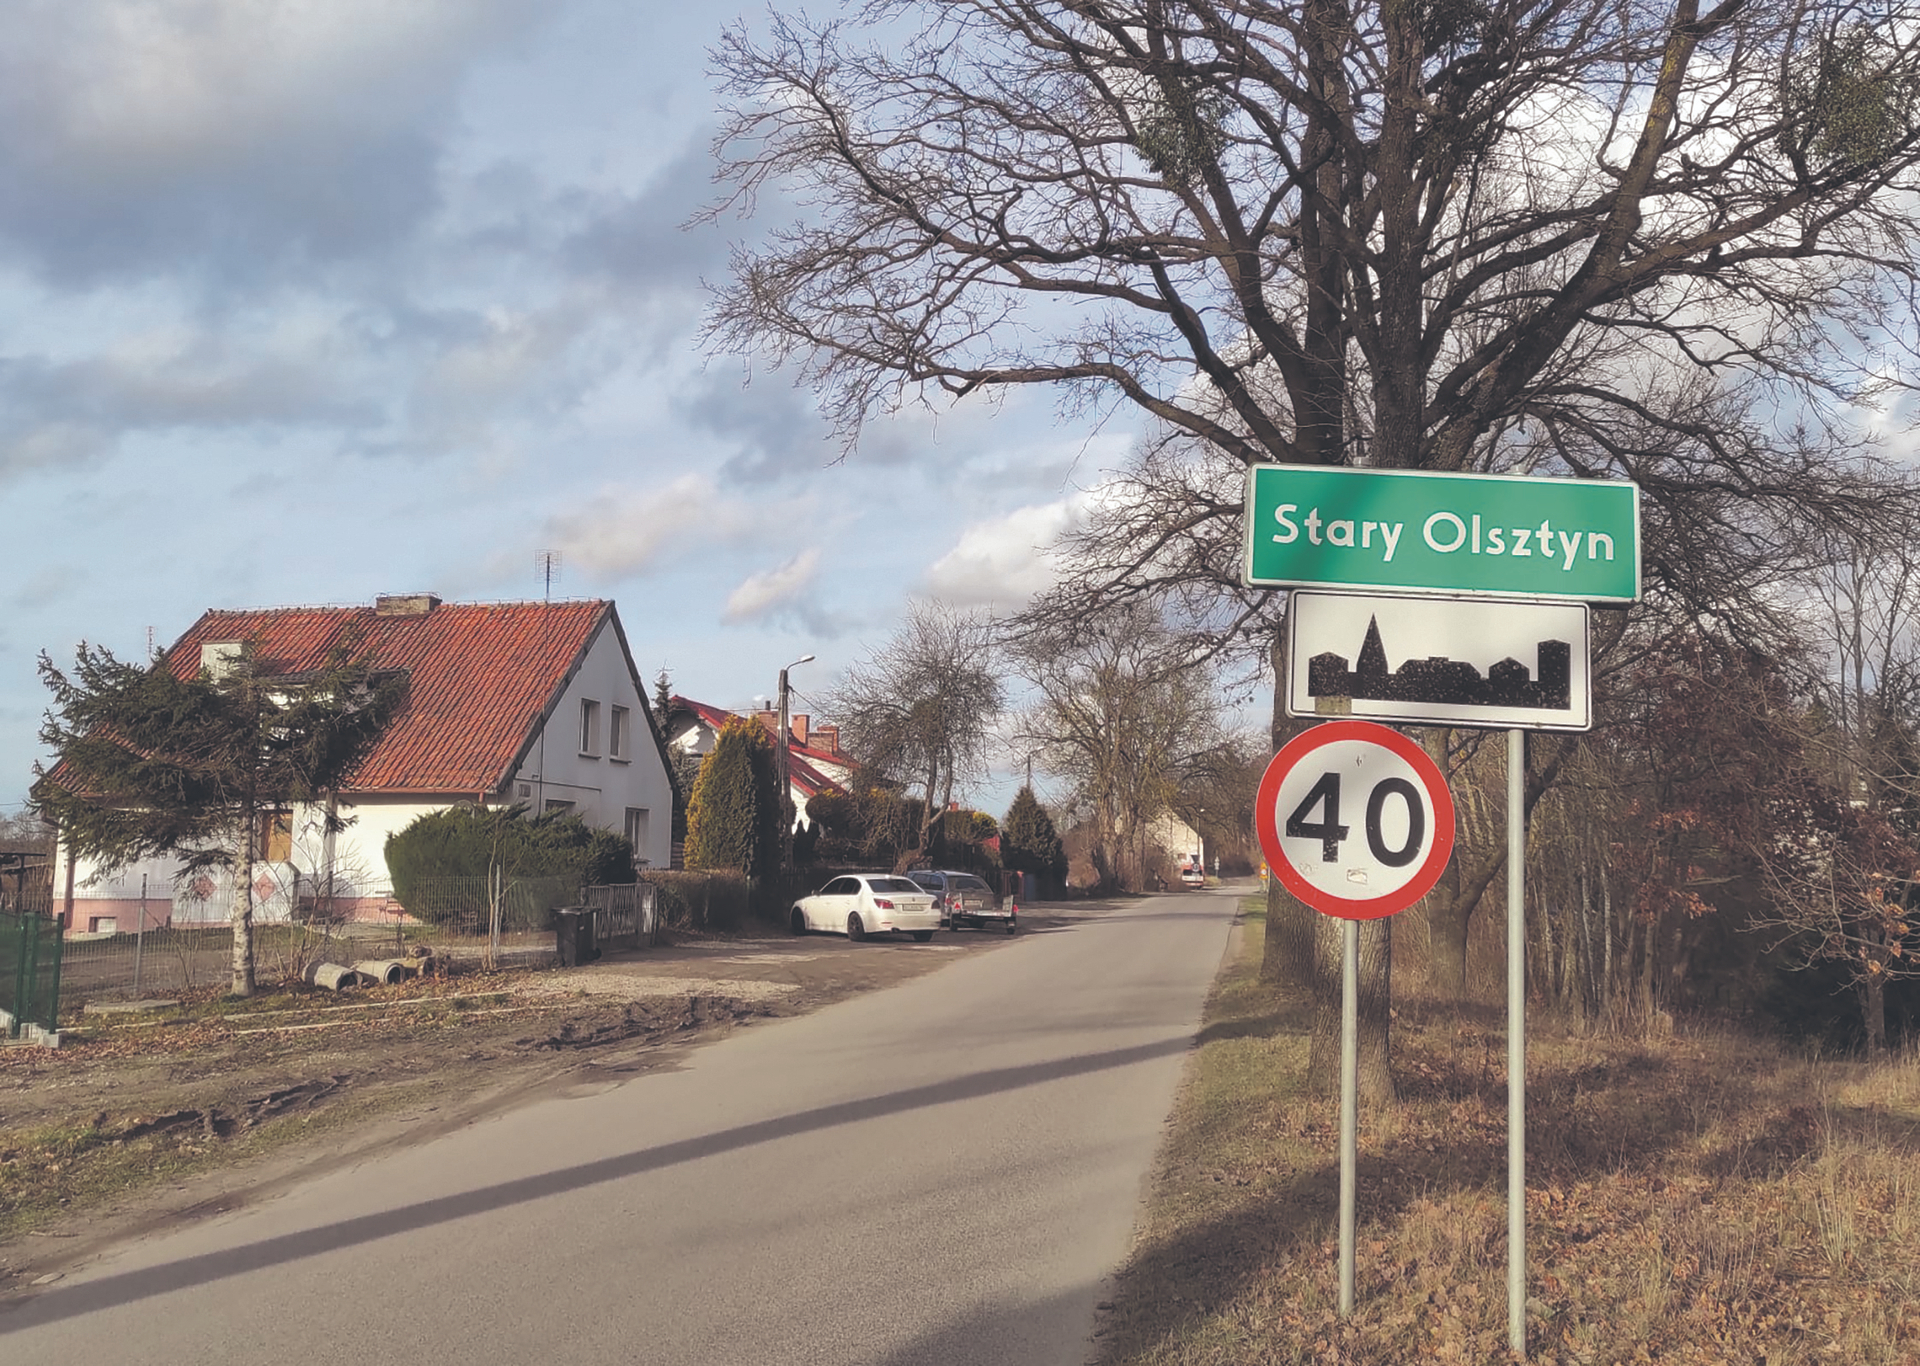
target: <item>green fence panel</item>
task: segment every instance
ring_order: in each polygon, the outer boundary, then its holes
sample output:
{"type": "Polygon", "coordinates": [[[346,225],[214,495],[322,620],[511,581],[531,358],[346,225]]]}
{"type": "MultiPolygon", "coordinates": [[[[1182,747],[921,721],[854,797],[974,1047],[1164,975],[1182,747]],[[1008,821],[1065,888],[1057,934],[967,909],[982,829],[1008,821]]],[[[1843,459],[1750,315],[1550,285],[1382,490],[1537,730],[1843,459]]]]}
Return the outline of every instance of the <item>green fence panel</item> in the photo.
{"type": "Polygon", "coordinates": [[[17,1038],[25,1025],[37,1025],[50,1031],[57,1028],[58,1006],[63,939],[59,922],[37,913],[0,912],[0,1006],[11,1018],[8,1035],[17,1038]]]}

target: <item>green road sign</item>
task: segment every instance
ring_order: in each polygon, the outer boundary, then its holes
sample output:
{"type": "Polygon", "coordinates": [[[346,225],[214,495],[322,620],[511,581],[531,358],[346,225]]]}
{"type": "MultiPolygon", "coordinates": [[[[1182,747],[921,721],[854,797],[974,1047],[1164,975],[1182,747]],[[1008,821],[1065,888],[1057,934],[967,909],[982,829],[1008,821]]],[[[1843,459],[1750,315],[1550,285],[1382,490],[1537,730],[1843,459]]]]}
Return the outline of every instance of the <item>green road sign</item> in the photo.
{"type": "Polygon", "coordinates": [[[1638,488],[1626,482],[1268,464],[1248,469],[1244,579],[1251,586],[1324,586],[1407,593],[1477,594],[1606,602],[1637,602],[1640,580],[1638,488]]]}

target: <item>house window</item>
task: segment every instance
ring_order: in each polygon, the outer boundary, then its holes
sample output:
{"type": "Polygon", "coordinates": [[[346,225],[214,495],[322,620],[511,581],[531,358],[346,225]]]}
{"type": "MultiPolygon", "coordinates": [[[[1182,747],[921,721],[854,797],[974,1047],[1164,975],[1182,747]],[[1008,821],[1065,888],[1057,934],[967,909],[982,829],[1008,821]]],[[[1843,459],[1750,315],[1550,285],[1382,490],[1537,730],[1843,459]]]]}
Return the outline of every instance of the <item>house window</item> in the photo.
{"type": "Polygon", "coordinates": [[[544,803],[544,812],[561,814],[573,812],[577,804],[570,800],[554,799],[547,799],[544,803]]]}
{"type": "Polygon", "coordinates": [[[625,761],[629,759],[628,746],[629,722],[630,710],[626,707],[615,705],[610,707],[609,730],[609,757],[614,760],[625,761]]]}
{"type": "Polygon", "coordinates": [[[583,699],[581,703],[579,753],[584,756],[597,757],[599,753],[600,705],[597,700],[583,699]]]}
{"type": "Polygon", "coordinates": [[[278,863],[290,861],[291,856],[292,812],[276,811],[259,813],[256,834],[255,858],[261,861],[278,863]]]}
{"type": "Polygon", "coordinates": [[[634,848],[636,859],[645,859],[650,825],[650,809],[628,807],[625,812],[625,835],[634,848]]]}

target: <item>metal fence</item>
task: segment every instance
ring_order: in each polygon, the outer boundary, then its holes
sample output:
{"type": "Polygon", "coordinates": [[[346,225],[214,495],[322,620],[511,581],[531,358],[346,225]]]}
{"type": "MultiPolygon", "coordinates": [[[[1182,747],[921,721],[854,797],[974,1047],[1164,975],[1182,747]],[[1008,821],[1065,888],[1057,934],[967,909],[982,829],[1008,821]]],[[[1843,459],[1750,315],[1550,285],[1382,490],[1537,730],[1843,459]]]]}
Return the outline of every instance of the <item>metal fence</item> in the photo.
{"type": "Polygon", "coordinates": [[[56,1030],[61,987],[63,939],[59,921],[33,911],[0,911],[0,1014],[4,1014],[6,1037],[19,1038],[25,1029],[36,1026],[49,1031],[56,1030]]]}
{"type": "Polygon", "coordinates": [[[652,947],[660,942],[661,929],[656,888],[647,882],[621,885],[590,886],[582,889],[582,903],[595,909],[595,936],[597,944],[614,947],[652,947]]]}
{"type": "MultiPolygon", "coordinates": [[[[615,948],[652,946],[660,942],[661,922],[654,888],[645,884],[584,888],[564,878],[475,878],[436,878],[411,887],[407,909],[380,923],[311,915],[300,921],[256,921],[253,930],[256,979],[263,983],[298,980],[314,965],[405,957],[422,949],[450,969],[548,966],[556,960],[553,910],[581,904],[595,908],[596,942],[615,948]]],[[[232,936],[229,924],[209,923],[67,939],[59,992],[70,1012],[94,1001],[171,995],[224,985],[231,980],[232,936]]],[[[57,946],[58,929],[48,931],[57,946]]]]}
{"type": "Polygon", "coordinates": [[[514,878],[498,874],[490,877],[443,877],[418,880],[407,889],[404,908],[411,919],[455,934],[470,937],[546,932],[552,928],[552,911],[581,903],[578,880],[558,877],[514,878]]]}

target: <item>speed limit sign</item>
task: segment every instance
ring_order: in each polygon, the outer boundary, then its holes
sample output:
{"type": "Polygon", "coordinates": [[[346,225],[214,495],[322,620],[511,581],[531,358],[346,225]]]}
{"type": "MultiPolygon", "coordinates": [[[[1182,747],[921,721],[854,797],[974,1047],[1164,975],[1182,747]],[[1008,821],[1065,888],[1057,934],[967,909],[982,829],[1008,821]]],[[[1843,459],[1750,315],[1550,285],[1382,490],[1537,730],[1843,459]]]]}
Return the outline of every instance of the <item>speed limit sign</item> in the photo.
{"type": "Polygon", "coordinates": [[[1455,821],[1453,804],[1442,773],[1423,749],[1408,737],[1376,723],[1347,720],[1316,725],[1287,744],[1271,761],[1258,788],[1254,823],[1269,866],[1294,896],[1324,914],[1354,921],[1395,915],[1426,894],[1439,879],[1452,849],[1455,821]]]}

